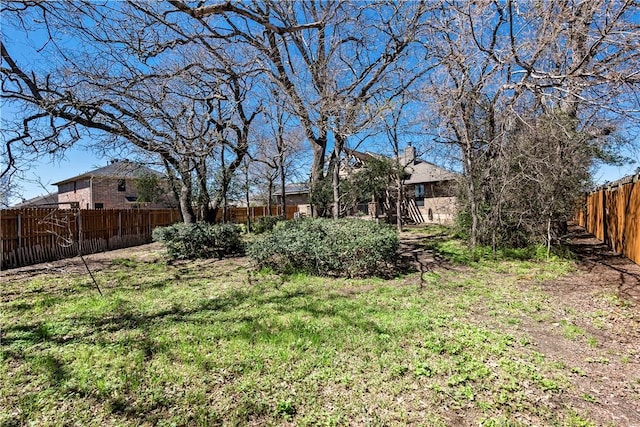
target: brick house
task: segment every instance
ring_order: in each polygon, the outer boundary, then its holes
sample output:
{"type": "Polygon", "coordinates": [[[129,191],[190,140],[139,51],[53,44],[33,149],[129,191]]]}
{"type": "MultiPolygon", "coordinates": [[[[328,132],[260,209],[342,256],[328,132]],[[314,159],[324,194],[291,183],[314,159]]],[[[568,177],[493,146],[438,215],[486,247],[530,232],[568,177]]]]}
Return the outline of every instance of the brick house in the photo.
{"type": "MultiPolygon", "coordinates": [[[[408,146],[399,157],[398,161],[404,169],[405,177],[402,182],[404,195],[404,200],[402,204],[404,221],[408,223],[429,223],[448,224],[452,223],[457,212],[457,198],[455,194],[457,174],[417,157],[415,147],[408,146]]],[[[389,159],[379,154],[358,152],[354,150],[345,149],[346,159],[344,175],[355,173],[373,158],[389,159]]],[[[374,203],[368,203],[367,212],[370,216],[386,216],[393,222],[396,215],[394,202],[395,188],[389,188],[389,200],[379,200],[374,203]]],[[[364,212],[363,208],[359,207],[360,212],[364,212]]]]}
{"type": "MultiPolygon", "coordinates": [[[[417,222],[448,224],[453,222],[457,213],[456,181],[458,180],[459,175],[429,162],[420,159],[416,157],[415,147],[407,147],[400,159],[401,164],[405,167],[408,177],[403,182],[407,203],[417,207],[417,212],[410,216],[417,222]]],[[[413,209],[409,208],[409,213],[413,209]]]]}
{"type": "MultiPolygon", "coordinates": [[[[398,160],[404,168],[406,175],[402,183],[405,197],[403,204],[403,218],[406,223],[428,223],[451,224],[457,212],[456,182],[459,177],[457,173],[445,169],[417,157],[415,147],[408,146],[398,160]]],[[[345,148],[346,157],[341,165],[340,176],[346,177],[357,172],[368,161],[375,158],[385,159],[386,157],[376,153],[362,152],[345,148]]],[[[395,206],[389,205],[387,200],[361,200],[353,214],[375,217],[387,216],[395,222],[395,206]]],[[[309,184],[293,184],[285,187],[286,203],[298,205],[300,212],[310,212],[309,199],[309,184]]],[[[275,190],[274,195],[278,204],[281,199],[281,191],[275,190]]],[[[395,189],[389,188],[390,202],[395,195],[395,189]]]]}
{"type": "Polygon", "coordinates": [[[176,205],[173,198],[168,190],[164,190],[155,203],[142,203],[138,201],[138,191],[136,187],[138,179],[143,176],[158,176],[161,187],[167,188],[166,179],[163,175],[140,164],[126,160],[120,161],[114,160],[108,165],[65,180],[54,183],[58,188],[58,205],[62,208],[101,209],[114,209],[159,208],[172,207],[176,205]]]}

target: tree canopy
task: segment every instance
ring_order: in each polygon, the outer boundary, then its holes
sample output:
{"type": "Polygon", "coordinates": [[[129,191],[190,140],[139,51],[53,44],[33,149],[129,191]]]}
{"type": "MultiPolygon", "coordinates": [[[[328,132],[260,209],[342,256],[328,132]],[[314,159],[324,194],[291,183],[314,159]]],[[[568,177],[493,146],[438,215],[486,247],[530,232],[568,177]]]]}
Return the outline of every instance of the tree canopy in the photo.
{"type": "Polygon", "coordinates": [[[587,183],[588,171],[597,158],[612,159],[626,130],[638,128],[640,105],[640,23],[637,1],[544,2],[352,1],[248,1],[244,2],[122,1],[77,0],[66,2],[5,1],[0,5],[4,21],[1,48],[2,104],[13,114],[3,115],[3,177],[28,166],[31,156],[60,152],[89,135],[103,152],[126,146],[152,155],[170,174],[186,222],[200,218],[212,221],[219,206],[224,205],[234,174],[246,158],[267,162],[266,153],[280,153],[272,167],[284,184],[284,152],[310,157],[310,189],[325,188],[334,216],[340,216],[343,185],[339,172],[344,149],[373,134],[377,139],[392,138],[397,153],[399,138],[380,125],[398,114],[424,118],[421,140],[450,147],[462,171],[462,209],[469,214],[471,243],[496,242],[495,229],[518,215],[517,203],[504,197],[506,190],[545,198],[538,207],[554,222],[567,216],[565,207],[587,183]],[[288,148],[282,135],[303,135],[309,147],[306,153],[288,148]],[[287,116],[275,133],[267,138],[256,124],[287,116]]]}

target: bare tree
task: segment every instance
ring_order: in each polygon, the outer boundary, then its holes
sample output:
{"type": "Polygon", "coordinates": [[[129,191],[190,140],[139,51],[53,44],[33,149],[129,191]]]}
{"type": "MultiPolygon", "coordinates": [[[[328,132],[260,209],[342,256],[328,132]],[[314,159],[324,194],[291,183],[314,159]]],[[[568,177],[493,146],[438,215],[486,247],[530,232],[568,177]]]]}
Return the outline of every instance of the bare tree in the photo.
{"type": "Polygon", "coordinates": [[[53,60],[48,69],[24,69],[2,42],[2,98],[5,103],[27,106],[15,137],[5,143],[8,153],[14,145],[30,146],[34,151],[59,151],[78,141],[87,129],[100,131],[100,143],[113,145],[125,142],[160,156],[167,167],[180,177],[180,204],[185,222],[194,222],[194,187],[197,191],[200,218],[212,221],[221,198],[221,189],[211,198],[208,185],[210,161],[217,147],[225,146],[235,159],[225,165],[227,175],[232,174],[248,151],[248,137],[251,123],[260,110],[259,104],[247,99],[255,73],[248,67],[238,66],[224,48],[204,50],[196,41],[180,39],[184,33],[177,23],[159,25],[148,18],[161,12],[156,4],[120,3],[95,4],[91,2],[26,4],[8,3],[3,12],[12,15],[21,30],[28,31],[38,23],[49,38],[41,47],[42,51],[64,59],[59,65],[53,60]],[[62,29],[84,47],[73,53],[61,48],[56,33],[62,29]]]}
{"type": "Polygon", "coordinates": [[[373,94],[385,92],[391,95],[407,88],[398,86],[395,77],[400,72],[419,76],[424,62],[407,61],[412,47],[419,34],[421,26],[429,8],[425,2],[378,2],[374,3],[350,2],[317,2],[267,1],[259,3],[226,3],[213,6],[191,7],[183,2],[171,1],[174,6],[190,16],[205,28],[226,28],[226,31],[216,30],[218,35],[256,50],[263,70],[268,74],[272,81],[288,98],[291,109],[300,122],[313,149],[313,163],[311,173],[311,186],[312,192],[324,176],[327,148],[333,144],[329,169],[332,175],[334,198],[334,217],[339,211],[339,163],[341,151],[349,137],[359,131],[377,115],[371,111],[373,94]]]}
{"type": "Polygon", "coordinates": [[[439,68],[430,75],[430,84],[426,86],[427,96],[431,103],[431,108],[442,120],[438,136],[439,141],[456,145],[459,149],[464,172],[464,196],[468,204],[468,211],[471,218],[470,239],[472,247],[477,244],[480,224],[480,206],[483,202],[481,184],[485,179],[480,163],[483,157],[491,156],[490,149],[500,132],[496,118],[497,105],[502,101],[501,68],[496,65],[495,56],[501,56],[500,34],[505,23],[492,4],[475,5],[459,3],[451,8],[443,3],[431,21],[432,31],[428,40],[432,54],[438,58],[439,68]],[[453,27],[458,29],[454,36],[449,29],[453,27]],[[476,43],[476,39],[481,36],[482,45],[476,43]]]}
{"type": "Polygon", "coordinates": [[[437,71],[431,74],[428,91],[434,110],[442,120],[439,138],[458,147],[464,168],[467,209],[470,216],[471,244],[507,241],[511,226],[518,233],[535,238],[542,231],[529,226],[525,197],[545,198],[537,206],[548,215],[544,218],[546,241],[550,240],[550,223],[567,216],[563,206],[570,206],[575,193],[582,185],[594,158],[615,147],[610,136],[622,119],[637,123],[639,102],[637,97],[639,45],[639,27],[633,18],[634,2],[581,2],[509,3],[479,2],[443,6],[434,16],[429,43],[440,64],[437,71]],[[540,159],[551,165],[554,169],[542,168],[540,159]],[[563,165],[560,158],[574,170],[570,173],[563,165]],[[516,203],[515,194],[522,198],[516,203]]]}
{"type": "Polygon", "coordinates": [[[296,177],[301,166],[300,155],[302,151],[302,142],[304,138],[304,132],[300,127],[293,124],[294,120],[288,112],[283,98],[275,91],[270,91],[270,96],[265,100],[264,121],[258,132],[261,136],[259,142],[255,145],[256,151],[252,158],[258,163],[257,172],[262,180],[267,182],[267,192],[266,196],[269,212],[271,212],[271,202],[275,185],[278,179],[281,197],[280,204],[282,218],[286,218],[286,184],[296,177]]]}
{"type": "Polygon", "coordinates": [[[417,97],[409,93],[402,93],[391,102],[381,122],[382,131],[386,137],[386,141],[391,150],[395,166],[392,171],[392,177],[395,188],[395,193],[394,197],[395,201],[396,225],[399,232],[403,230],[403,204],[406,199],[404,188],[404,183],[408,163],[414,161],[414,158],[407,158],[401,150],[401,146],[413,146],[414,142],[411,140],[415,137],[421,138],[425,136],[425,131],[416,132],[415,128],[419,125],[415,121],[407,119],[418,106],[425,106],[419,102],[416,106],[417,97]]]}

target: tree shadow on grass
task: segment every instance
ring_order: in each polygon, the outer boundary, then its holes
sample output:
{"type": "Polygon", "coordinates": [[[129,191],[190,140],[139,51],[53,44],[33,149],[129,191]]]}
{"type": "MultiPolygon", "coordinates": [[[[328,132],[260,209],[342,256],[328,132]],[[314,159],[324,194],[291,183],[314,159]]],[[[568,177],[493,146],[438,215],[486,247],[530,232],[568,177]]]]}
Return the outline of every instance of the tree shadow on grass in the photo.
{"type": "Polygon", "coordinates": [[[398,272],[406,274],[420,272],[420,288],[426,283],[425,274],[433,271],[437,268],[447,270],[451,269],[451,263],[444,258],[438,255],[434,248],[436,243],[450,240],[451,235],[444,233],[433,235],[410,234],[402,236],[398,252],[398,260],[396,268],[398,272]]]}
{"type": "Polygon", "coordinates": [[[579,265],[585,270],[590,273],[600,273],[606,280],[608,279],[612,282],[616,282],[619,295],[640,303],[640,266],[629,259],[619,254],[614,253],[605,243],[599,240],[593,235],[587,232],[584,228],[573,225],[569,227],[569,232],[565,239],[565,243],[572,253],[576,255],[579,265]]]}
{"type": "MultiPolygon", "coordinates": [[[[232,290],[217,298],[203,299],[186,308],[178,304],[152,312],[142,312],[129,301],[120,302],[106,315],[81,313],[59,320],[45,320],[33,321],[27,317],[3,330],[3,357],[7,362],[36,364],[45,372],[52,388],[65,395],[70,393],[84,400],[96,399],[116,417],[124,417],[133,422],[144,423],[167,410],[183,403],[178,397],[162,396],[152,399],[139,399],[135,390],[100,391],[95,385],[80,386],[73,379],[73,373],[65,364],[66,359],[51,355],[52,350],[64,354],[64,346],[71,346],[67,355],[72,358],[77,344],[99,347],[111,347],[137,361],[134,369],[142,378],[156,356],[164,354],[170,358],[182,356],[172,354],[175,350],[175,344],[189,339],[189,335],[175,336],[175,341],[157,338],[163,329],[184,323],[205,327],[215,322],[219,324],[220,338],[241,339],[252,345],[262,341],[267,342],[277,336],[286,341],[301,338],[321,343],[330,331],[316,326],[310,328],[303,319],[307,316],[317,319],[336,319],[330,322],[361,330],[368,334],[389,334],[366,313],[349,310],[352,295],[326,294],[324,290],[307,285],[287,289],[267,278],[252,286],[232,290]],[[255,309],[256,305],[270,308],[263,313],[255,309]],[[254,309],[244,311],[245,305],[254,309]],[[284,315],[286,320],[276,320],[284,315]]],[[[244,369],[255,369],[250,363],[244,369]]],[[[215,341],[215,335],[207,337],[215,341]]],[[[108,352],[100,357],[108,357],[108,352]]]]}

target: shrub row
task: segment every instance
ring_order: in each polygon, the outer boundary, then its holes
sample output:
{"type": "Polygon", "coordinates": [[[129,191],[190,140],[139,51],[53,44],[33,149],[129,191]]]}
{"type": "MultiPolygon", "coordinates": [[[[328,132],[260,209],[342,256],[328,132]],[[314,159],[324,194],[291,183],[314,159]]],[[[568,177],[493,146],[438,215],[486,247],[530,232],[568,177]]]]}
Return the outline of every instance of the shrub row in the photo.
{"type": "Polygon", "coordinates": [[[356,277],[379,275],[386,267],[395,262],[399,241],[397,232],[389,226],[369,221],[354,219],[333,220],[319,218],[315,219],[303,219],[278,223],[271,233],[255,241],[249,245],[247,252],[258,268],[267,267],[279,273],[307,272],[311,274],[356,277]]]}
{"type": "Polygon", "coordinates": [[[240,254],[244,252],[244,244],[241,237],[239,228],[231,224],[219,224],[197,223],[193,224],[177,223],[173,225],[154,229],[152,237],[156,241],[163,243],[167,249],[169,256],[174,259],[221,258],[226,255],[240,254]]]}
{"type": "Polygon", "coordinates": [[[282,221],[282,217],[278,216],[266,216],[258,218],[253,224],[252,229],[253,233],[259,234],[267,232],[272,231],[276,224],[280,221],[282,221]]]}

